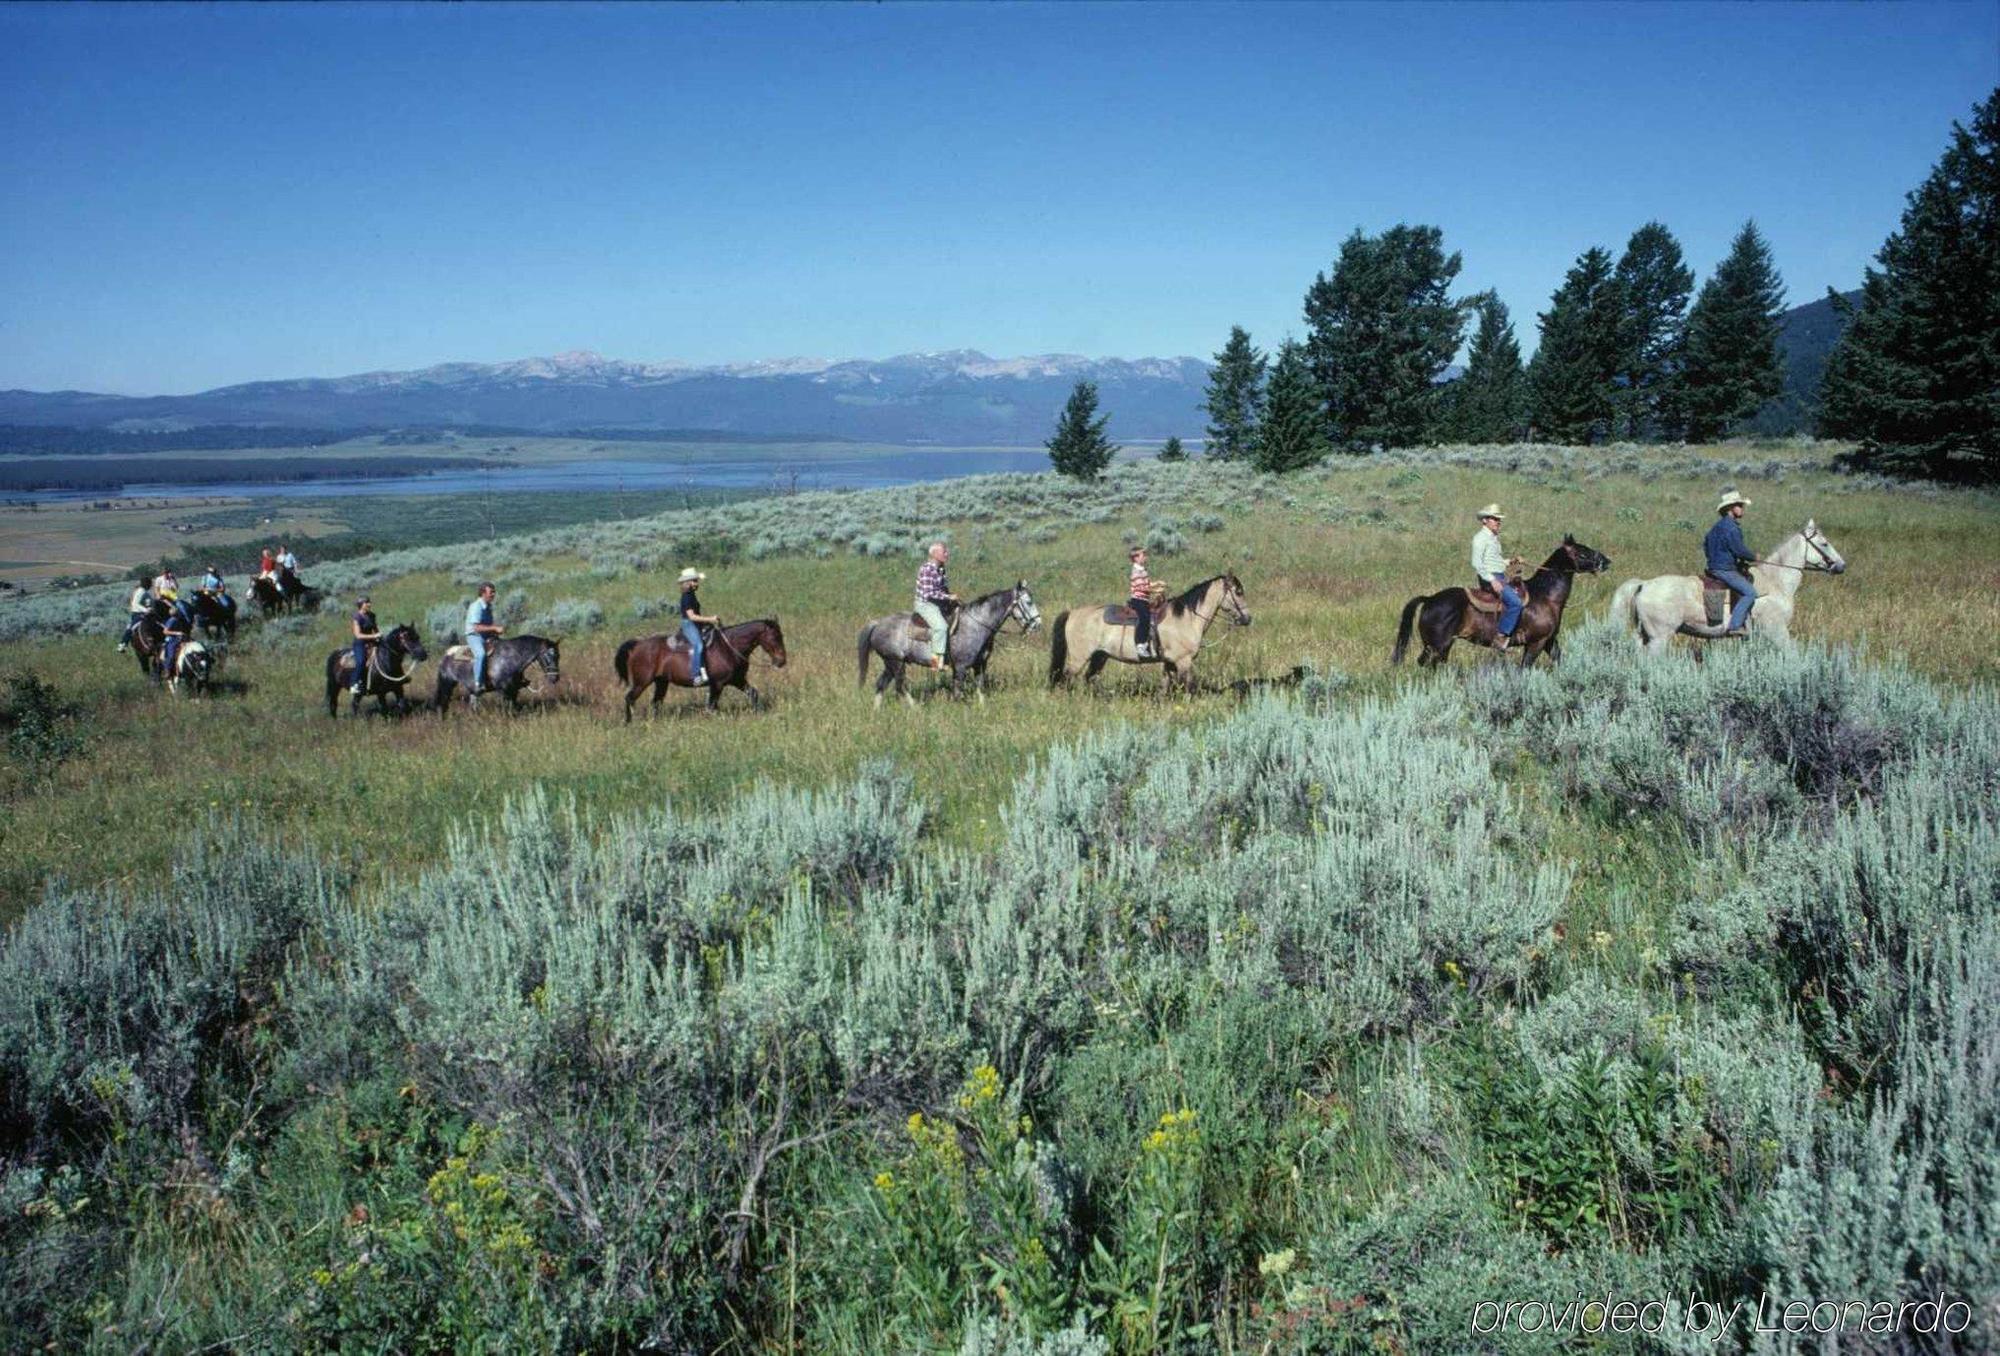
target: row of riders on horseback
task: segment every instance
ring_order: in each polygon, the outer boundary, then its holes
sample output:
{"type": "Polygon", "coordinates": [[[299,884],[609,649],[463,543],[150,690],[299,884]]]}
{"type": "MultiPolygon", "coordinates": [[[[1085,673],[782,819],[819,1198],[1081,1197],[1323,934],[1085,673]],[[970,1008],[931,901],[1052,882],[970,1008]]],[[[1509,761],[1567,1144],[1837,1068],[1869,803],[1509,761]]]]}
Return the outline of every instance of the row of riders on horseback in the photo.
{"type": "MultiPolygon", "coordinates": [[[[1766,559],[1751,553],[1740,526],[1751,501],[1732,489],[1724,491],[1703,545],[1707,574],[1627,581],[1614,597],[1613,615],[1637,626],[1647,647],[1659,650],[1675,633],[1714,638],[1742,636],[1751,624],[1783,641],[1787,636],[1793,596],[1804,571],[1844,572],[1845,563],[1811,520],[1766,559]]],[[[1521,654],[1523,666],[1558,654],[1561,619],[1576,575],[1604,572],[1611,559],[1567,535],[1539,569],[1523,578],[1521,557],[1507,555],[1500,538],[1505,517],[1497,503],[1479,508],[1469,556],[1475,584],[1412,598],[1403,610],[1391,659],[1401,663],[1414,630],[1421,638],[1420,666],[1442,663],[1457,640],[1521,654]]],[[[1164,689],[1193,688],[1193,667],[1211,623],[1221,614],[1244,626],[1252,618],[1235,574],[1216,574],[1174,597],[1150,572],[1146,549],[1133,547],[1124,603],[1063,612],[1054,622],[1049,669],[1050,685],[1096,676],[1108,662],[1162,665],[1164,689]]],[[[950,588],[947,545],[932,542],[917,574],[912,609],[868,622],[857,637],[858,679],[865,685],[872,657],[882,661],[874,696],[878,707],[891,686],[908,701],[906,674],[911,667],[947,671],[954,694],[971,684],[982,698],[994,642],[1010,620],[1025,634],[1040,629],[1043,619],[1025,580],[966,602],[950,588]]],[[[778,668],[786,663],[782,632],[774,617],[727,626],[699,602],[704,573],[690,567],[680,572],[677,632],[623,642],[613,663],[626,688],[625,717],[648,687],[656,708],[670,685],[706,689],[711,710],[725,687],[735,687],[761,707],[761,695],[747,681],[750,654],[762,648],[778,668]]],[[[508,638],[494,616],[494,587],[487,582],[467,608],[463,643],[445,651],[433,703],[444,710],[458,691],[474,704],[481,694],[499,690],[513,703],[537,667],[554,683],[560,679],[560,642],[535,636],[508,638]]],[[[214,567],[187,600],[168,572],[134,590],[125,641],[139,653],[142,668],[176,680],[196,653],[202,681],[213,672],[214,656],[188,645],[196,624],[234,627],[234,608],[214,567]]],[[[327,658],[327,702],[334,714],[341,690],[406,709],[406,688],[427,656],[413,626],[382,627],[364,595],[350,620],[351,642],[327,658]]],[[[298,590],[294,559],[265,552],[267,566],[298,590]]]]}

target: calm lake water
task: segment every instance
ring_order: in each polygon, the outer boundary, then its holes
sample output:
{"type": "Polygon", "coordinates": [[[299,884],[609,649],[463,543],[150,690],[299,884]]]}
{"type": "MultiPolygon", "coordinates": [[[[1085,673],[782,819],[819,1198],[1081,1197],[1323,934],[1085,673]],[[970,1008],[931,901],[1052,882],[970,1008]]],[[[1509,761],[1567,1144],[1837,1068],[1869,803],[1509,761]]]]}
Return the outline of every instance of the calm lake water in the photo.
{"type": "Polygon", "coordinates": [[[819,453],[805,458],[747,455],[679,460],[594,460],[496,468],[485,471],[449,471],[397,477],[365,477],[288,482],[130,482],[115,494],[104,489],[43,491],[7,495],[8,500],[72,501],[124,497],[163,498],[241,496],[255,499],[562,491],[601,492],[698,487],[755,489],[789,484],[795,471],[799,490],[876,488],[978,474],[1040,472],[1050,468],[1045,450],[1037,449],[871,449],[850,455],[819,453]]]}

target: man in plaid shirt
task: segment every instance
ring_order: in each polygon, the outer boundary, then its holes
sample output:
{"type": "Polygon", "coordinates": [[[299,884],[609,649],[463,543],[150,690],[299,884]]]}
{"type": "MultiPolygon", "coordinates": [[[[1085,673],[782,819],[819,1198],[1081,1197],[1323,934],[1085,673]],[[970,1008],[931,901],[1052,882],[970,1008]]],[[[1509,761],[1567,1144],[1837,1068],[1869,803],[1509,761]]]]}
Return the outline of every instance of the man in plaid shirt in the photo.
{"type": "Polygon", "coordinates": [[[932,639],[929,649],[929,662],[934,670],[942,670],[945,665],[945,654],[948,644],[948,627],[941,604],[947,602],[956,605],[960,600],[949,588],[945,568],[949,552],[944,542],[936,541],[929,546],[927,559],[920,568],[917,577],[914,610],[931,627],[932,639]]]}

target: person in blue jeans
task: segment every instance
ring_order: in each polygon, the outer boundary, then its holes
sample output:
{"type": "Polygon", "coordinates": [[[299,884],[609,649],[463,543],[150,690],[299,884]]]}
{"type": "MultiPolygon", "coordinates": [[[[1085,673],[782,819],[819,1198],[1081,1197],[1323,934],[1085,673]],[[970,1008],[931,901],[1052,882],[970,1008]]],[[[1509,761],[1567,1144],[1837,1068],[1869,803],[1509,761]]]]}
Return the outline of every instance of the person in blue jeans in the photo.
{"type": "Polygon", "coordinates": [[[680,632],[690,649],[690,682],[692,686],[703,686],[709,682],[705,670],[705,646],[701,626],[719,624],[720,617],[702,614],[696,588],[707,576],[689,566],[681,571],[678,580],[682,592],[678,608],[680,616],[680,632]]]}
{"type": "Polygon", "coordinates": [[[162,676],[170,680],[176,677],[176,668],[181,648],[193,630],[193,616],[186,601],[175,598],[169,604],[167,616],[163,624],[162,676]]]}
{"type": "Polygon", "coordinates": [[[1745,542],[1740,522],[1751,502],[1732,488],[1724,491],[1717,507],[1718,518],[1704,538],[1705,565],[1708,572],[1727,584],[1739,595],[1728,620],[1725,635],[1742,635],[1758,596],[1747,570],[1758,561],[1745,542]]]}
{"type": "Polygon", "coordinates": [[[468,610],[465,627],[466,642],[471,652],[471,677],[470,690],[473,695],[489,690],[485,683],[487,650],[490,643],[502,635],[503,629],[494,622],[493,601],[495,594],[494,584],[483,582],[479,587],[477,595],[468,610]]]}
{"type": "Polygon", "coordinates": [[[1507,581],[1506,574],[1510,561],[1501,545],[1499,532],[1504,516],[1495,502],[1479,509],[1477,516],[1481,525],[1472,542],[1471,565],[1477,579],[1503,600],[1494,648],[1503,651],[1508,647],[1524,606],[1523,596],[1507,581]]]}
{"type": "Polygon", "coordinates": [[[357,600],[355,613],[352,618],[352,651],[353,677],[351,691],[359,696],[365,692],[369,655],[374,644],[380,640],[379,624],[372,610],[371,601],[365,594],[357,600]]]}

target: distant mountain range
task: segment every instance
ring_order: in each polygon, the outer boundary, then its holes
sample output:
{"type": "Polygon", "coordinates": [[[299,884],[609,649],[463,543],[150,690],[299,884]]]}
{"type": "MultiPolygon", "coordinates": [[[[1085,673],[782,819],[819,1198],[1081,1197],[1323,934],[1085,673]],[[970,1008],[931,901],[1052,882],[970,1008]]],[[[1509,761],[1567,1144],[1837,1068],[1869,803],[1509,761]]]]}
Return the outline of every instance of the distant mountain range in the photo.
{"type": "MultiPolygon", "coordinates": [[[[82,392],[0,391],[0,426],[12,426],[5,450],[64,452],[124,450],[107,433],[150,435],[133,441],[182,448],[190,436],[208,447],[257,441],[251,432],[213,441],[229,429],[259,430],[291,447],[354,431],[457,428],[553,433],[588,430],[592,436],[714,437],[735,441],[827,438],[901,443],[1034,445],[1043,442],[1077,379],[1094,381],[1114,439],[1200,439],[1207,421],[1202,406],[1209,365],[1197,358],[1092,359],[1061,353],[998,360],[969,349],[868,360],[788,359],[716,366],[618,361],[585,351],[497,364],[451,363],[413,371],[255,382],[183,396],[128,397],[82,392]]],[[[1781,338],[1786,364],[1786,392],[1756,420],[1755,432],[1784,432],[1809,427],[1820,375],[1842,323],[1824,298],[1786,313],[1781,338]]]]}

